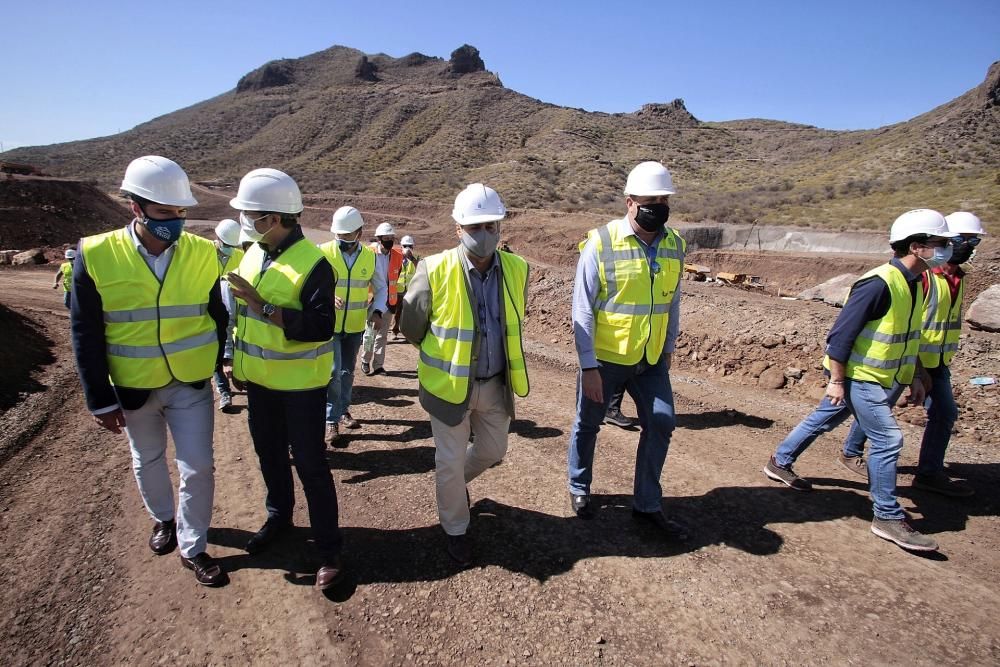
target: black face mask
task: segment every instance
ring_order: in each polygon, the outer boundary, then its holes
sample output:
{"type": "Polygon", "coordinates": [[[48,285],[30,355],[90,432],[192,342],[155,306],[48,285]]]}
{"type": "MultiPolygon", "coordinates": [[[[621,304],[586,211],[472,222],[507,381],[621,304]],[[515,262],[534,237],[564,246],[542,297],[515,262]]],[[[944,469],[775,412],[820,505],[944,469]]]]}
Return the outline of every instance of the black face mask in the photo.
{"type": "Polygon", "coordinates": [[[962,245],[954,246],[951,258],[948,261],[949,264],[958,265],[965,263],[970,259],[975,249],[971,245],[963,244],[962,245]]]}
{"type": "Polygon", "coordinates": [[[635,222],[644,230],[648,232],[652,232],[660,230],[665,225],[669,218],[669,205],[665,203],[655,203],[649,204],[639,205],[635,217],[635,222]]]}
{"type": "Polygon", "coordinates": [[[391,250],[394,244],[394,240],[390,239],[386,240],[381,240],[381,244],[386,251],[391,250]]]}
{"type": "Polygon", "coordinates": [[[357,240],[351,241],[340,239],[338,241],[339,248],[341,252],[353,252],[358,242],[357,240]]]}

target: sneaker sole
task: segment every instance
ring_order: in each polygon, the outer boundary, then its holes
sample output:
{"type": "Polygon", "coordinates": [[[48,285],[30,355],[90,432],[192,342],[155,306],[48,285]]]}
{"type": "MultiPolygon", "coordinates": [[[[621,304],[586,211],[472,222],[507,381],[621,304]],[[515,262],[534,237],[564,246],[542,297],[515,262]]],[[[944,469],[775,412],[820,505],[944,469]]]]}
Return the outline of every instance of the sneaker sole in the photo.
{"type": "Polygon", "coordinates": [[[794,486],[793,484],[783,479],[765,467],[763,470],[764,474],[770,479],[783,484],[789,488],[799,491],[803,491],[803,492],[811,490],[811,488],[803,488],[794,486]]]}
{"type": "Polygon", "coordinates": [[[620,428],[628,428],[633,426],[633,422],[627,422],[629,423],[609,419],[605,419],[602,423],[613,425],[620,428]]]}
{"type": "Polygon", "coordinates": [[[904,549],[914,551],[939,551],[939,545],[930,546],[918,545],[907,543],[892,536],[873,525],[872,524],[871,529],[872,533],[881,538],[891,542],[904,549]]]}

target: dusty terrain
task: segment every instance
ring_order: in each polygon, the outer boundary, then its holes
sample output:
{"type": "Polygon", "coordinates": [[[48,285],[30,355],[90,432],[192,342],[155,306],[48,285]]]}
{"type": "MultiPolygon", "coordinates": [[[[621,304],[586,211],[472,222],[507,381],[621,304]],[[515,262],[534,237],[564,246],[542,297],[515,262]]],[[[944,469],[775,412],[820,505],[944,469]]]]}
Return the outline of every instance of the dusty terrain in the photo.
{"type": "MultiPolygon", "coordinates": [[[[673,378],[679,418],[664,474],[666,507],[696,528],[696,538],[682,548],[669,547],[636,527],[628,515],[636,433],[607,426],[599,438],[594,490],[602,509],[589,524],[570,517],[565,488],[566,445],[573,418],[575,357],[568,335],[568,292],[573,260],[554,251],[533,265],[529,352],[532,394],[520,402],[506,460],[470,485],[477,566],[462,572],[449,563],[436,519],[433,485],[433,444],[425,414],[416,402],[415,351],[403,342],[390,344],[386,377],[358,378],[353,413],[362,423],[346,449],[328,452],[340,499],[350,581],[327,597],[310,587],[315,562],[304,527],[271,553],[250,558],[241,547],[264,518],[263,490],[244,414],[217,416],[216,427],[217,489],[210,548],[230,573],[231,584],[215,591],[199,587],[173,554],[156,558],[144,546],[150,525],[134,485],[125,438],[102,432],[88,418],[75,376],[61,295],[50,288],[52,267],[0,272],[0,324],[18,351],[2,358],[7,375],[0,424],[0,640],[6,664],[538,664],[716,664],[720,663],[993,664],[1000,662],[1000,466],[997,442],[998,389],[969,387],[971,375],[1000,375],[998,335],[968,332],[954,366],[963,416],[949,454],[950,471],[976,487],[976,498],[960,502],[911,489],[921,412],[908,410],[898,494],[918,527],[940,540],[942,553],[924,559],[872,536],[866,490],[834,461],[842,429],[818,441],[798,466],[817,486],[812,494],[797,493],[767,481],[759,471],[776,443],[812,407],[819,384],[818,351],[836,309],[736,289],[684,282],[683,334],[673,378]],[[791,366],[804,375],[778,391],[763,386],[769,367],[782,375],[791,366]]],[[[295,523],[309,525],[300,499],[295,523]]]]}

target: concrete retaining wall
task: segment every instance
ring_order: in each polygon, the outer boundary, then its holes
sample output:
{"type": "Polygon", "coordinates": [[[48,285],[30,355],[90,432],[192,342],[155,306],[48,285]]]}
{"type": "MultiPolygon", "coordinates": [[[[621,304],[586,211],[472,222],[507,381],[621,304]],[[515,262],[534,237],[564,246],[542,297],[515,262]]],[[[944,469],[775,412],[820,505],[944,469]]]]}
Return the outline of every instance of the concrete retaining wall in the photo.
{"type": "Polygon", "coordinates": [[[680,224],[679,229],[686,240],[690,249],[759,250],[798,252],[858,253],[873,253],[884,254],[889,252],[887,234],[871,232],[835,232],[786,227],[747,225],[718,225],[680,224]]]}

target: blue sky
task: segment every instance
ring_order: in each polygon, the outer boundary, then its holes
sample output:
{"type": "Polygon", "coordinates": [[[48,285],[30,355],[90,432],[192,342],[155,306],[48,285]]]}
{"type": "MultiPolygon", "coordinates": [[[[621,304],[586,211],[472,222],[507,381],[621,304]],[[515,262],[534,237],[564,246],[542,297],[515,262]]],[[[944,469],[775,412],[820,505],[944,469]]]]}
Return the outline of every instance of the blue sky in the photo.
{"type": "Polygon", "coordinates": [[[0,141],[4,149],[109,135],[231,89],[243,74],[274,58],[298,57],[338,44],[399,57],[414,51],[445,58],[463,42],[478,47],[487,65],[510,88],[551,103],[610,112],[632,112],[645,103],[683,98],[690,112],[703,121],[763,117],[840,129],[870,128],[906,120],[948,101],[981,82],[991,62],[1000,59],[1000,0],[734,1],[662,2],[516,0],[487,3],[434,0],[399,2],[240,1],[81,2],[38,0],[6,3],[0,13],[0,37],[6,55],[0,76],[0,141]]]}

